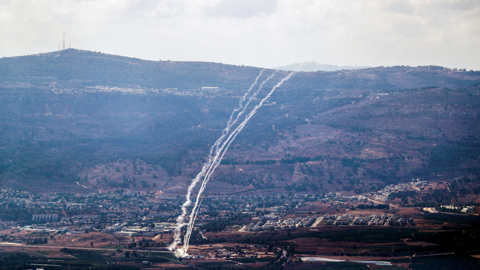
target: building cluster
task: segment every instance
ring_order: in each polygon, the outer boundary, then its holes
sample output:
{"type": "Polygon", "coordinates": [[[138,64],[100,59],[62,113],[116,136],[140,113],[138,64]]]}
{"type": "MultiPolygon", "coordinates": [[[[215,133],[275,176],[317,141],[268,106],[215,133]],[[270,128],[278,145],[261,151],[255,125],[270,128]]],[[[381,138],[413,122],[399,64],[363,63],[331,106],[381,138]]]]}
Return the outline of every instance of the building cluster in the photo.
{"type": "Polygon", "coordinates": [[[226,248],[216,249],[212,255],[211,253],[211,257],[218,258],[226,258],[230,259],[235,258],[259,258],[258,254],[262,254],[266,257],[274,256],[274,252],[268,252],[264,245],[249,245],[245,246],[239,246],[232,248],[226,248]]]}
{"type": "Polygon", "coordinates": [[[408,218],[402,215],[397,216],[396,214],[390,215],[385,214],[383,215],[376,215],[362,216],[364,215],[356,216],[350,215],[326,215],[320,218],[317,224],[320,225],[325,225],[346,226],[344,225],[353,226],[403,226],[410,225],[414,226],[415,222],[413,218],[408,218]]]}
{"type": "Polygon", "coordinates": [[[282,219],[270,219],[266,221],[261,221],[244,226],[243,231],[250,231],[257,232],[255,231],[277,230],[297,228],[314,227],[327,225],[340,226],[405,226],[409,225],[414,226],[415,222],[412,218],[408,218],[402,215],[398,216],[394,214],[390,215],[385,214],[383,215],[356,216],[347,214],[345,215],[330,215],[326,214],[322,216],[311,215],[313,216],[282,219]]]}
{"type": "Polygon", "coordinates": [[[476,207],[474,206],[463,206],[445,205],[441,205],[439,210],[450,210],[455,212],[459,212],[467,214],[473,213],[475,211],[476,207]]]}
{"type": "Polygon", "coordinates": [[[53,222],[58,220],[58,214],[33,214],[32,219],[32,221],[46,221],[50,222],[53,221],[53,222]]]}
{"type": "MultiPolygon", "coordinates": [[[[134,192],[123,190],[85,194],[58,193],[36,194],[23,191],[0,189],[0,225],[3,229],[10,228],[64,232],[71,234],[79,234],[92,231],[108,233],[119,236],[142,236],[155,235],[172,232],[185,197],[151,192],[134,192]]],[[[249,220],[250,224],[238,223],[242,231],[253,231],[278,230],[298,228],[309,228],[321,226],[407,226],[415,224],[414,220],[403,216],[388,215],[350,216],[348,211],[362,209],[388,209],[389,204],[382,204],[383,200],[375,200],[367,195],[344,196],[333,192],[326,194],[286,194],[240,196],[210,195],[202,200],[196,225],[209,224],[235,216],[240,217],[236,220],[249,220]],[[327,206],[332,211],[327,214],[319,210],[327,206]]],[[[430,183],[419,181],[387,187],[379,193],[386,199],[391,192],[429,188],[430,183]]],[[[459,212],[470,213],[474,211],[474,207],[443,206],[459,212]]]]}
{"type": "Polygon", "coordinates": [[[99,86],[87,86],[87,89],[92,91],[95,92],[119,92],[128,93],[143,94],[147,92],[148,91],[155,91],[151,89],[133,88],[119,87],[99,86]]]}
{"type": "Polygon", "coordinates": [[[301,227],[309,227],[315,221],[316,217],[312,216],[313,217],[308,217],[302,218],[302,217],[283,219],[285,220],[279,219],[275,219],[277,220],[272,219],[265,221],[266,222],[261,221],[244,226],[243,231],[251,231],[255,232],[257,231],[272,230],[289,229],[301,227]]]}
{"type": "Polygon", "coordinates": [[[0,221],[0,229],[5,229],[13,227],[18,226],[18,222],[14,221],[0,221]]]}
{"type": "Polygon", "coordinates": [[[138,223],[134,223],[132,226],[127,223],[117,223],[112,226],[104,227],[103,232],[118,236],[155,236],[160,234],[171,233],[175,229],[176,225],[175,223],[161,222],[159,223],[155,223],[150,226],[143,226],[138,223]]]}
{"type": "Polygon", "coordinates": [[[389,199],[389,195],[392,193],[404,191],[419,191],[424,189],[430,185],[432,184],[432,183],[425,181],[421,181],[415,178],[412,182],[396,184],[397,185],[390,185],[376,192],[369,195],[373,200],[378,201],[385,202],[389,199]]]}

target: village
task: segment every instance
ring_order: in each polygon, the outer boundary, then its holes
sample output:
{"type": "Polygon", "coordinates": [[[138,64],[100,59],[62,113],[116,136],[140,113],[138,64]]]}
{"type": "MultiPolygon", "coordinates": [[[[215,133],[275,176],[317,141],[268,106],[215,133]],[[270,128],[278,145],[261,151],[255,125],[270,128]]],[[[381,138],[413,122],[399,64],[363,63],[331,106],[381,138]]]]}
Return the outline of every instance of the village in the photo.
{"type": "MultiPolygon", "coordinates": [[[[153,192],[116,191],[91,194],[71,194],[65,193],[37,194],[21,191],[1,189],[0,194],[2,213],[0,217],[0,229],[5,230],[15,229],[23,232],[58,234],[82,234],[90,232],[100,232],[122,237],[149,236],[171,234],[176,226],[175,218],[181,213],[179,207],[184,200],[183,196],[153,192]]],[[[415,226],[415,219],[407,215],[381,212],[351,214],[354,209],[387,210],[391,208],[387,202],[390,193],[402,191],[417,191],[437,186],[441,184],[415,180],[408,183],[389,186],[374,193],[359,195],[342,195],[338,193],[330,193],[322,195],[308,194],[235,196],[213,195],[205,197],[201,206],[196,226],[201,228],[220,219],[231,225],[237,225],[240,232],[255,232],[273,230],[287,230],[295,228],[313,228],[321,226],[415,226]],[[234,224],[229,221],[239,216],[243,217],[234,224]]],[[[425,208],[425,213],[454,212],[470,214],[475,211],[475,206],[449,206],[444,205],[434,208],[425,208]]],[[[11,235],[0,234],[2,241],[25,242],[29,237],[24,234],[15,237],[11,235]]]]}

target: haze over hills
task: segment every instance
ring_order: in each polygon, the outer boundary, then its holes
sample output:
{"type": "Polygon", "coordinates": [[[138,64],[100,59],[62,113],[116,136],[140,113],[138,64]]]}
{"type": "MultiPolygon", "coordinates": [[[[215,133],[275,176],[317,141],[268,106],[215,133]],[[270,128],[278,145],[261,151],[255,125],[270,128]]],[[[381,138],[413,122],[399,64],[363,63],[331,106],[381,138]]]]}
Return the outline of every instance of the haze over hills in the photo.
{"type": "Polygon", "coordinates": [[[323,71],[329,71],[348,70],[361,69],[370,68],[367,66],[345,66],[331,65],[318,63],[311,61],[313,62],[297,63],[296,63],[284,66],[274,68],[280,70],[291,71],[295,70],[299,65],[301,67],[297,70],[300,71],[308,72],[323,71]]]}
{"type": "MultiPolygon", "coordinates": [[[[184,194],[187,185],[200,169],[212,144],[221,133],[233,108],[260,72],[260,68],[198,62],[149,61],[93,52],[69,49],[45,54],[0,59],[0,186],[43,191],[88,191],[112,189],[161,190],[168,193],[184,194]]],[[[448,181],[460,177],[471,179],[471,194],[479,184],[480,166],[479,124],[480,106],[480,72],[453,70],[435,66],[415,67],[396,66],[322,72],[299,72],[282,85],[250,121],[234,142],[210,182],[207,193],[244,192],[321,192],[341,191],[360,194],[416,178],[448,181]]],[[[279,71],[265,86],[263,94],[289,73],[279,71]]],[[[276,70],[265,70],[266,75],[274,74],[276,70]]]]}

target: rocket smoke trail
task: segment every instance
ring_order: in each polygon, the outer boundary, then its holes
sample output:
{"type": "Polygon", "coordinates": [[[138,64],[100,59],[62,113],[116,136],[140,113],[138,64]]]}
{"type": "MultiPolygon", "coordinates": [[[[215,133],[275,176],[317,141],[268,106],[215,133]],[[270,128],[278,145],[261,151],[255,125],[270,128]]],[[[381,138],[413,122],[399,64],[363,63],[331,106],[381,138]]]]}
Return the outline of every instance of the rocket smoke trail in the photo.
{"type": "Polygon", "coordinates": [[[277,84],[272,89],[252,110],[246,117],[242,123],[231,133],[220,149],[219,155],[215,156],[213,164],[210,169],[205,176],[204,181],[202,182],[200,190],[198,192],[195,204],[191,214],[186,235],[185,235],[183,247],[175,253],[181,256],[185,256],[189,246],[189,242],[196,216],[196,212],[198,212],[199,199],[205,188],[211,176],[216,168],[219,164],[231,144],[248,122],[268,98],[272,95],[274,91],[293,75],[296,70],[295,70],[277,84]]]}
{"type": "Polygon", "coordinates": [[[189,217],[189,221],[186,233],[184,239],[184,244],[182,248],[175,250],[175,255],[178,257],[182,257],[186,256],[189,245],[189,241],[198,210],[200,197],[204,190],[211,176],[221,161],[228,148],[248,122],[268,98],[272,95],[274,91],[292,76],[300,66],[293,71],[273,87],[270,91],[250,112],[245,118],[229,136],[224,142],[223,140],[229,132],[231,127],[236,123],[239,118],[245,111],[250,102],[259,92],[265,83],[272,78],[275,74],[264,80],[258,89],[249,99],[245,107],[242,103],[251,90],[257,82],[263,71],[258,76],[255,81],[239,103],[239,107],[233,111],[225,129],[221,136],[212,147],[209,158],[209,162],[204,165],[201,172],[197,176],[190,186],[187,193],[187,200],[182,206],[182,214],[177,219],[177,226],[175,233],[174,242],[170,245],[169,249],[173,251],[180,242],[181,228],[187,224],[183,223],[186,213],[186,207],[192,204],[190,198],[191,192],[203,175],[204,177],[201,186],[198,192],[194,206],[189,217]],[[234,113],[240,111],[237,115],[233,121],[234,113]],[[216,151],[212,161],[213,148],[216,151]]]}
{"type": "MultiPolygon", "coordinates": [[[[183,204],[181,208],[182,212],[180,216],[177,217],[177,226],[174,233],[174,239],[173,243],[169,247],[169,249],[172,250],[180,243],[181,229],[185,225],[184,220],[187,213],[187,207],[191,205],[191,194],[196,185],[205,174],[208,168],[211,166],[214,152],[215,152],[215,156],[219,146],[229,132],[231,127],[234,125],[240,116],[240,112],[234,120],[235,113],[245,108],[244,104],[243,104],[246,98],[257,83],[259,78],[261,77],[265,69],[263,69],[256,78],[254,82],[247,91],[244,95],[239,102],[238,108],[234,109],[227,123],[226,128],[222,132],[222,134],[217,140],[211,148],[209,155],[208,162],[204,164],[201,171],[197,175],[188,188],[186,196],[186,200],[183,204]]],[[[247,106],[250,102],[250,99],[247,104],[247,106]]]]}
{"type": "MultiPolygon", "coordinates": [[[[194,222],[196,218],[196,214],[198,213],[199,200],[199,196],[201,195],[206,184],[209,180],[211,175],[219,164],[223,157],[231,142],[235,139],[236,135],[232,138],[232,136],[235,132],[237,135],[239,131],[240,133],[239,126],[244,125],[243,121],[229,136],[225,142],[223,142],[221,147],[216,149],[215,155],[206,173],[202,182],[201,189],[198,193],[194,207],[191,212],[189,217],[189,221],[186,234],[184,240],[184,246],[182,250],[186,248],[188,249],[188,244],[193,227],[194,222]],[[228,146],[225,148],[226,144],[228,146]]],[[[263,87],[276,73],[275,73],[269,77],[262,82],[258,89],[249,99],[247,103],[243,108],[238,114],[235,120],[232,125],[237,121],[239,117],[245,113],[247,107],[250,103],[257,95],[263,87]]]]}

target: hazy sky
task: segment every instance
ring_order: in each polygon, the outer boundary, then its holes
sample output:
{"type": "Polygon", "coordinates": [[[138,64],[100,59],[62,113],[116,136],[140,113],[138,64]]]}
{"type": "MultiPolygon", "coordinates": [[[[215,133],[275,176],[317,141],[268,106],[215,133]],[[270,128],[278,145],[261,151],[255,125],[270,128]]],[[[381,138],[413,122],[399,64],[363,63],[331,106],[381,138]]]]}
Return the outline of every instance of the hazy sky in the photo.
{"type": "Polygon", "coordinates": [[[329,64],[346,65],[435,65],[480,70],[480,0],[281,0],[93,0],[0,0],[0,57],[32,54],[57,50],[62,41],[62,33],[67,32],[66,41],[74,48],[154,60],[210,61],[241,65],[272,67],[298,62],[313,61],[329,64]]]}

